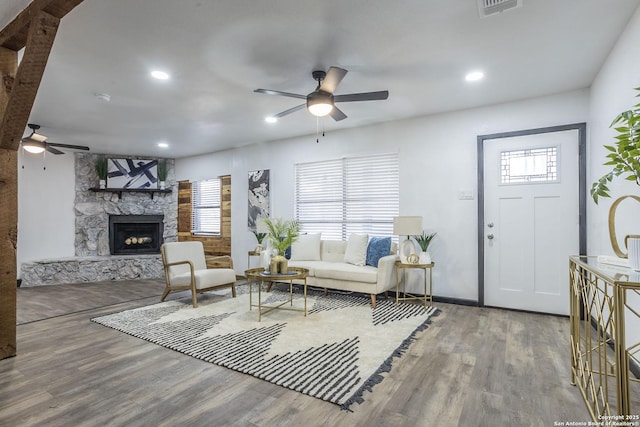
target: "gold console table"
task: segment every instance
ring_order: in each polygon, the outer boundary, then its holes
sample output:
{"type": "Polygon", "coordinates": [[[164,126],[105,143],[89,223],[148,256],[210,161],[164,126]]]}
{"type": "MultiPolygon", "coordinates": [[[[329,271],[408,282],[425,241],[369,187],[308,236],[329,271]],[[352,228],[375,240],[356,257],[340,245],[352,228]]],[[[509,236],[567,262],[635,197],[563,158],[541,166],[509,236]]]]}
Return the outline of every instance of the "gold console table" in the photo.
{"type": "Polygon", "coordinates": [[[637,422],[638,412],[633,413],[632,402],[638,403],[640,383],[636,376],[630,373],[632,365],[640,366],[640,344],[637,340],[640,321],[640,273],[623,267],[599,263],[597,257],[572,256],[569,260],[570,294],[571,384],[579,387],[593,421],[600,422],[613,416],[620,416],[619,420],[637,422]]]}

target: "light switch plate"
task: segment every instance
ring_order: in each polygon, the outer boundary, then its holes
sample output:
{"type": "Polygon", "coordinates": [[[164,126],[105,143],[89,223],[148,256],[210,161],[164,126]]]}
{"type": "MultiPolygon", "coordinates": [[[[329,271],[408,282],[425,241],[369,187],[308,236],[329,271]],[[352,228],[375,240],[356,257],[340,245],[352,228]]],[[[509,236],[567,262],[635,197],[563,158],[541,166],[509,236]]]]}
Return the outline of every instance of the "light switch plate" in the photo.
{"type": "Polygon", "coordinates": [[[473,190],[470,190],[466,189],[464,190],[459,190],[458,193],[458,199],[461,200],[474,200],[474,194],[473,190]]]}

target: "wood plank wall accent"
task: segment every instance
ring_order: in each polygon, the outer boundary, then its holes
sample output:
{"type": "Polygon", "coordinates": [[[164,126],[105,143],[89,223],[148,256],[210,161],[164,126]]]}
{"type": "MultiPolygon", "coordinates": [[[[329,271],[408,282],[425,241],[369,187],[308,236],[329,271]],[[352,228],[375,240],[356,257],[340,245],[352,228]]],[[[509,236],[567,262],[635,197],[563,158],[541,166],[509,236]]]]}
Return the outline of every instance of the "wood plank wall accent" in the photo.
{"type": "Polygon", "coordinates": [[[0,359],[16,356],[16,287],[17,271],[16,260],[17,238],[17,151],[33,105],[61,19],[84,0],[33,0],[16,18],[0,31],[0,201],[0,290],[0,359]],[[18,67],[18,53],[24,47],[24,55],[18,67]]]}
{"type": "Polygon", "coordinates": [[[179,241],[202,241],[207,256],[231,255],[231,175],[220,176],[221,182],[221,236],[195,236],[191,234],[191,217],[192,213],[191,188],[191,183],[187,181],[178,181],[178,237],[179,241]]]}

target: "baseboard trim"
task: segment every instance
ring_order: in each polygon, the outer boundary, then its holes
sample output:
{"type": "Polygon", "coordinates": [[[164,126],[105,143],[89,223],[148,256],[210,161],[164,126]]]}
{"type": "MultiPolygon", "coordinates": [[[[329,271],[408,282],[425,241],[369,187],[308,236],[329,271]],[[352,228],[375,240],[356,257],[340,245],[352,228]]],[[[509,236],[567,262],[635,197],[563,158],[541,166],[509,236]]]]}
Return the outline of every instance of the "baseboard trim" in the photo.
{"type": "Polygon", "coordinates": [[[433,296],[433,301],[435,302],[439,302],[443,303],[460,305],[467,306],[471,306],[478,307],[478,301],[458,298],[448,297],[433,296]]]}

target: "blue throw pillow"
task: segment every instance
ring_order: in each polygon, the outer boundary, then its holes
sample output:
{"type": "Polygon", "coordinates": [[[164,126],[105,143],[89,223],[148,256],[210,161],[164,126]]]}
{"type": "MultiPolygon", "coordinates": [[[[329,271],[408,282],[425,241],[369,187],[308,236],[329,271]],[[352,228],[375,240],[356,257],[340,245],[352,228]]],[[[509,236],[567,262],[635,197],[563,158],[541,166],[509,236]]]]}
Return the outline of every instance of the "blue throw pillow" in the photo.
{"type": "Polygon", "coordinates": [[[378,265],[379,259],[390,254],[391,244],[391,237],[372,237],[370,240],[367,248],[366,265],[377,267],[378,265]]]}

